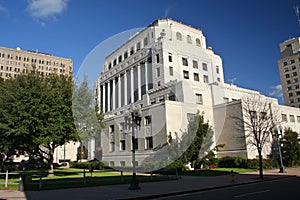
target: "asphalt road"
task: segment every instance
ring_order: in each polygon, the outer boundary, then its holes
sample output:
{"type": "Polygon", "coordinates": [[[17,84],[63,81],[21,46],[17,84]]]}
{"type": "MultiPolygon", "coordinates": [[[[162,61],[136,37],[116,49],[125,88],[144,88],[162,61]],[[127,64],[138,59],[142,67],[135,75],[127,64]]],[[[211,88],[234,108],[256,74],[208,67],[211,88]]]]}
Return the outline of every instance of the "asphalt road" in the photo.
{"type": "Polygon", "coordinates": [[[287,199],[289,200],[300,199],[300,193],[299,195],[300,187],[300,177],[291,177],[287,178],[261,182],[225,188],[200,192],[190,193],[178,195],[159,198],[157,199],[187,200],[185,199],[218,200],[227,200],[231,199],[236,200],[269,200],[267,199],[276,200],[283,200],[287,199]]]}

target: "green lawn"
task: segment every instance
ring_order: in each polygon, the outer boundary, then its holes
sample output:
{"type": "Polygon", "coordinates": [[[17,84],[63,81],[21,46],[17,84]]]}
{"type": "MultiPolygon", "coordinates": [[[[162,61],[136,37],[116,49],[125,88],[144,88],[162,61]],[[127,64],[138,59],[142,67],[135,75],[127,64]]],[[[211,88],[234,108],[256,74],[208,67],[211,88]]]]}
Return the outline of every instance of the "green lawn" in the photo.
{"type": "Polygon", "coordinates": [[[240,173],[251,172],[258,171],[254,169],[236,168],[215,168],[213,169],[205,169],[197,170],[187,171],[181,172],[181,175],[194,176],[212,176],[227,175],[231,173],[231,170],[236,173],[240,173]]]}

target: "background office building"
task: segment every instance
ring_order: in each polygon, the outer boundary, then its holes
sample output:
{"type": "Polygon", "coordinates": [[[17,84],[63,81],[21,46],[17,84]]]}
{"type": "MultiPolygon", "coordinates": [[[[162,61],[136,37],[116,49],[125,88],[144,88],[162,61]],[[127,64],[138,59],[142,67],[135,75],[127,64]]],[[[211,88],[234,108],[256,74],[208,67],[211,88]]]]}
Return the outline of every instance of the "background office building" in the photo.
{"type": "Polygon", "coordinates": [[[279,71],[280,75],[284,100],[284,104],[290,106],[300,108],[300,88],[299,83],[300,75],[299,77],[300,71],[300,38],[292,38],[280,44],[280,49],[281,57],[282,57],[278,62],[279,71]]]}
{"type": "Polygon", "coordinates": [[[3,47],[0,47],[0,77],[4,79],[12,78],[16,77],[19,73],[27,73],[32,70],[36,70],[40,75],[47,76],[53,73],[60,75],[60,74],[69,75],[73,75],[73,63],[71,59],[54,56],[50,54],[36,51],[28,51],[23,50],[19,47],[15,49],[3,47]]]}

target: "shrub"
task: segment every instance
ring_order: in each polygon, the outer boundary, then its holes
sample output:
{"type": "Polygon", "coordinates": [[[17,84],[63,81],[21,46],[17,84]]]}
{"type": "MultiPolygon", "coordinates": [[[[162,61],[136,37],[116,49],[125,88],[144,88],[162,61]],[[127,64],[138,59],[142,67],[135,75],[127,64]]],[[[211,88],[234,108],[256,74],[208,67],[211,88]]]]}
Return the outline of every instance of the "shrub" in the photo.
{"type": "Polygon", "coordinates": [[[231,168],[245,168],[249,167],[247,165],[247,160],[243,158],[239,157],[233,157],[225,156],[227,157],[220,158],[218,161],[218,167],[231,168]]]}
{"type": "Polygon", "coordinates": [[[104,163],[103,163],[99,161],[92,161],[90,162],[71,162],[70,165],[71,168],[88,169],[100,170],[104,169],[104,163]]]}

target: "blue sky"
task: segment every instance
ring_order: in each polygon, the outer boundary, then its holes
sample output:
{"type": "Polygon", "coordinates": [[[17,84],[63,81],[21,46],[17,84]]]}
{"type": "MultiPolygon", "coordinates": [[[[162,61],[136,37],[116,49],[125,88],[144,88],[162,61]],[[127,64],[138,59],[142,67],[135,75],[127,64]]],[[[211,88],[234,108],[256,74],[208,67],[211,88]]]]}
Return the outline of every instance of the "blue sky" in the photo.
{"type": "MultiPolygon", "coordinates": [[[[124,1],[120,0],[101,1],[91,0],[0,0],[0,46],[13,48],[20,47],[25,50],[37,50],[64,57],[72,57],[74,64],[74,73],[76,74],[87,55],[101,42],[114,35],[127,30],[147,26],[158,18],[168,17],[201,29],[206,37],[208,46],[212,46],[214,51],[222,57],[226,83],[235,78],[235,84],[241,87],[257,90],[266,95],[281,96],[278,92],[280,81],[277,62],[280,58],[279,44],[292,37],[298,37],[300,29],[295,11],[295,5],[300,5],[300,0],[253,0],[249,1],[233,0],[153,0],[149,1],[133,0],[124,1]]],[[[100,69],[103,63],[98,63],[100,69]]],[[[278,98],[282,102],[281,97],[278,98]]]]}

